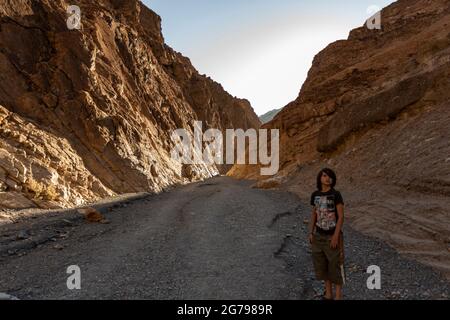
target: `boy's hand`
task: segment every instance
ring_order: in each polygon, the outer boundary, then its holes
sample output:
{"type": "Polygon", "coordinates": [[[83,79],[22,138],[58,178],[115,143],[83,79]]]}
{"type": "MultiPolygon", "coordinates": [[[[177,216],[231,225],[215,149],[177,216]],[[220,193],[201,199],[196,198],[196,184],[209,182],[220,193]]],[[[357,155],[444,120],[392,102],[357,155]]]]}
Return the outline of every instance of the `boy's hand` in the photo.
{"type": "Polygon", "coordinates": [[[309,243],[312,244],[313,242],[313,234],[310,234],[309,237],[309,243]]]}
{"type": "Polygon", "coordinates": [[[339,243],[339,234],[334,234],[331,239],[330,247],[333,249],[336,249],[338,247],[339,243]]]}

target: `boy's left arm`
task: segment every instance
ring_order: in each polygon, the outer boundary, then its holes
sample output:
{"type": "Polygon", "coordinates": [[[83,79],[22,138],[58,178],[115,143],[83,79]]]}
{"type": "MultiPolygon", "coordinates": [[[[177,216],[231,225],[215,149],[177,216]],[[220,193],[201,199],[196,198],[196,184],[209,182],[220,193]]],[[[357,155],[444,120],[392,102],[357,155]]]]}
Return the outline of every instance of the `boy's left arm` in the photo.
{"type": "Polygon", "coordinates": [[[342,228],[344,221],[344,205],[341,203],[340,203],[336,205],[338,215],[338,219],[336,227],[335,232],[331,240],[331,242],[330,246],[334,249],[338,247],[339,243],[339,238],[342,228]]]}

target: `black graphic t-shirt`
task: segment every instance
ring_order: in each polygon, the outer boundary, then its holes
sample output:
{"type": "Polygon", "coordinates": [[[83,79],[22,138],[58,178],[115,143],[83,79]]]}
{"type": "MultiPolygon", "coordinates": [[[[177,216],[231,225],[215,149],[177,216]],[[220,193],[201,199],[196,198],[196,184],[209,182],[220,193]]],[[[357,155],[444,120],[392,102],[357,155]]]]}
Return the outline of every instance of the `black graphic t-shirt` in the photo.
{"type": "Polygon", "coordinates": [[[336,226],[338,216],[336,207],[338,203],[344,204],[342,196],[340,192],[334,189],[330,189],[330,190],[326,192],[316,191],[312,193],[311,198],[310,204],[315,207],[315,211],[317,216],[316,228],[320,231],[328,232],[329,233],[333,232],[336,226]]]}

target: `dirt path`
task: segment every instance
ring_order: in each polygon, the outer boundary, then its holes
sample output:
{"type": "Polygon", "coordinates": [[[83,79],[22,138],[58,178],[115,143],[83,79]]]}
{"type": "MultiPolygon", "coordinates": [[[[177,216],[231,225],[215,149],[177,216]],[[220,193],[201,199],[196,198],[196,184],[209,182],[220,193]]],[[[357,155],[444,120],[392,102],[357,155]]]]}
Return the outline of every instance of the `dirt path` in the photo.
{"type": "MultiPolygon", "coordinates": [[[[17,223],[0,226],[0,291],[24,299],[244,299],[316,299],[321,290],[321,284],[314,279],[309,249],[306,239],[307,226],[303,221],[309,217],[310,209],[291,193],[253,189],[250,181],[238,181],[225,177],[217,177],[207,181],[177,188],[168,192],[118,204],[111,208],[99,207],[111,224],[88,224],[78,215],[72,212],[47,219],[29,219],[17,223]],[[78,265],[81,270],[81,290],[68,290],[66,284],[67,277],[66,270],[69,265],[78,265]]],[[[391,247],[346,228],[348,284],[345,289],[346,299],[447,299],[450,293],[449,284],[438,274],[430,268],[402,258],[391,247]],[[382,269],[382,290],[368,291],[366,268],[374,263],[382,269]]]]}

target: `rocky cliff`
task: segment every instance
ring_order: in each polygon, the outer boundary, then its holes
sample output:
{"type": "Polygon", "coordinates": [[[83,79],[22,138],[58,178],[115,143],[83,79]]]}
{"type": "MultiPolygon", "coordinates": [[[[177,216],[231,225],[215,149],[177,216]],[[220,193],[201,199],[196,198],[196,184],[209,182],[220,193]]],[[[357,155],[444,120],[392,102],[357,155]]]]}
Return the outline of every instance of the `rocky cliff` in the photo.
{"type": "Polygon", "coordinates": [[[76,1],[81,10],[81,28],[70,30],[67,25],[69,3],[62,0],[0,0],[0,208],[55,207],[76,205],[119,194],[143,191],[158,192],[171,185],[208,177],[218,173],[218,167],[203,164],[186,167],[171,159],[170,152],[174,145],[170,137],[174,129],[185,128],[192,132],[193,122],[198,119],[204,122],[204,128],[259,128],[260,122],[248,101],[232,97],[217,83],[197,72],[188,59],[164,44],[160,17],[136,0],[76,1]]]}
{"type": "MultiPolygon", "coordinates": [[[[338,174],[337,187],[345,196],[348,221],[358,229],[387,241],[401,252],[437,268],[450,276],[450,83],[450,0],[400,0],[382,10],[382,30],[370,30],[364,26],[350,32],[348,39],[332,43],[315,57],[312,67],[297,99],[285,107],[274,119],[263,128],[280,128],[281,169],[278,176],[258,183],[260,187],[270,187],[278,184],[295,192],[307,202],[315,186],[316,175],[322,167],[332,167],[338,174]]],[[[259,170],[253,166],[235,166],[229,174],[241,178],[263,178],[258,176],[259,170]]]]}

